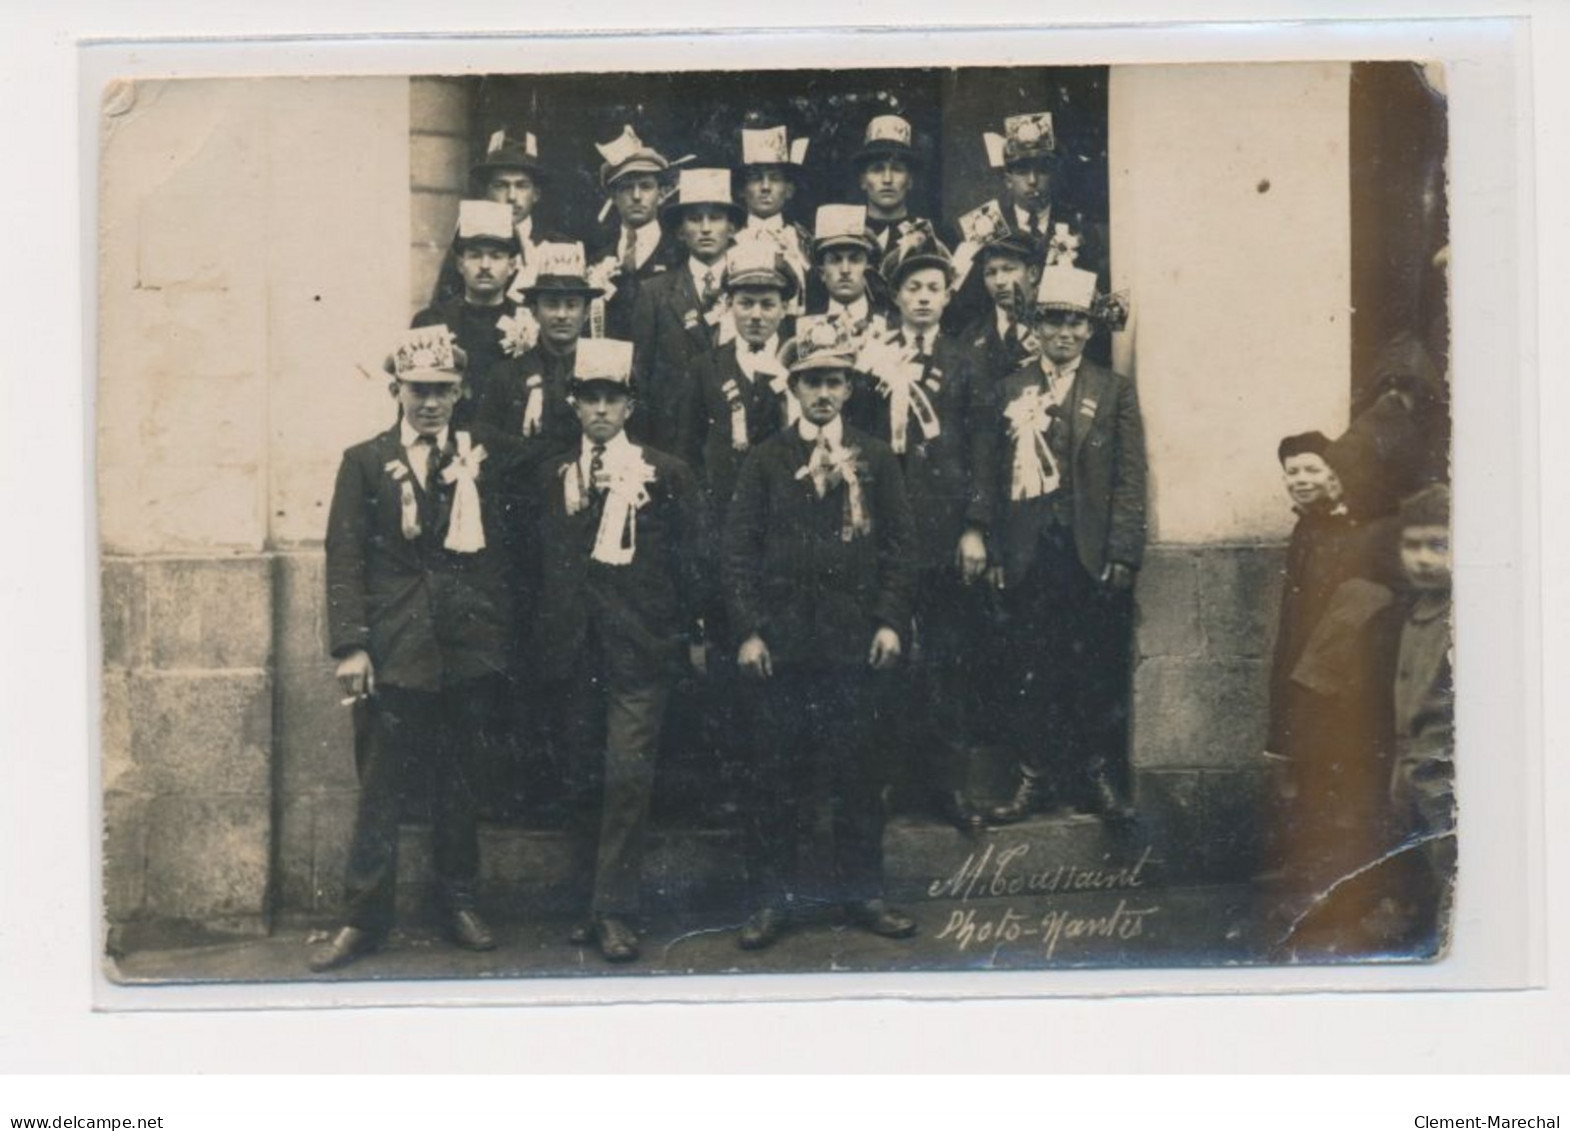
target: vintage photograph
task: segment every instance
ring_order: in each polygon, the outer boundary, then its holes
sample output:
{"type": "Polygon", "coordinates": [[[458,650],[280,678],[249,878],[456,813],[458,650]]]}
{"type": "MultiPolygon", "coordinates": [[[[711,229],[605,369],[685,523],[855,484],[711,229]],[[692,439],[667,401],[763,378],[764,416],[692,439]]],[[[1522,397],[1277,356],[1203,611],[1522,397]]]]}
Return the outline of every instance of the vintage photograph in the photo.
{"type": "Polygon", "coordinates": [[[102,635],[101,880],[105,971],[120,985],[1314,964],[1443,961],[1457,902],[1451,575],[1448,115],[1443,69],[1401,61],[124,80],[100,105],[96,461],[102,635]]]}

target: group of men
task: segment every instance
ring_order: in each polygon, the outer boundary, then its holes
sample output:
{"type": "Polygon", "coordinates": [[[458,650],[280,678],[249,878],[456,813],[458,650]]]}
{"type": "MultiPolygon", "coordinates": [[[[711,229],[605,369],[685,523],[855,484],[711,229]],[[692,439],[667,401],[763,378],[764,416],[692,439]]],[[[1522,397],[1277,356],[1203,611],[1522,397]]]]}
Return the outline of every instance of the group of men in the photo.
{"type": "Polygon", "coordinates": [[[342,966],[379,947],[392,925],[400,783],[416,761],[433,777],[434,860],[448,933],[459,946],[488,950],[496,941],[475,907],[476,806],[467,757],[487,696],[524,696],[548,717],[543,738],[560,757],[583,871],[594,887],[573,939],[618,962],[637,958],[640,876],[661,730],[674,683],[694,665],[704,671],[741,790],[739,829],[750,893],[738,945],[767,948],[802,915],[801,846],[815,831],[814,782],[827,780],[833,866],[827,889],[850,923],[890,939],[914,935],[915,920],[884,899],[882,854],[888,757],[909,761],[950,818],[969,834],[1065,803],[1119,822],[1131,815],[1119,784],[1134,584],[1145,537],[1145,454],[1133,382],[1084,358],[1093,334],[1127,312],[1107,288],[1102,239],[1052,197],[1063,159],[1049,112],[1014,114],[982,139],[1004,193],[964,216],[948,244],[906,205],[924,163],[909,122],[893,114],[872,118],[854,160],[865,201],[819,207],[810,230],[787,218],[808,146],[782,126],[742,129],[734,169],[672,163],[629,128],[599,149],[601,185],[620,225],[601,249],[539,233],[532,214],[546,180],[533,134],[496,132],[473,170],[476,199],[462,202],[452,250],[459,291],[418,314],[386,363],[399,414],[392,428],[345,453],[326,534],[330,648],[365,735],[344,925],[311,960],[318,971],[342,966]],[[962,788],[968,679],[984,654],[996,656],[1020,776],[1012,798],[982,813],[962,788]]]}

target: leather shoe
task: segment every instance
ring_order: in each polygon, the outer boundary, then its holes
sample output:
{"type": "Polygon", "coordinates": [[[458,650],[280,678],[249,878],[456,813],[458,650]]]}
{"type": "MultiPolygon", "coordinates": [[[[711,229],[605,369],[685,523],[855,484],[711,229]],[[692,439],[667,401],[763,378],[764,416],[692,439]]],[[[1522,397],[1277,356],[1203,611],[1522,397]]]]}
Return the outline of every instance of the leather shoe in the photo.
{"type": "Polygon", "coordinates": [[[378,949],[381,940],[364,929],[345,925],[335,933],[330,941],[314,950],[308,962],[310,970],[319,973],[341,968],[378,949]]]}
{"type": "Polygon", "coordinates": [[[448,933],[451,940],[461,948],[474,951],[488,951],[496,948],[496,940],[490,929],[473,909],[461,908],[453,911],[448,922],[448,933]]]}
{"type": "Polygon", "coordinates": [[[1007,802],[992,809],[988,815],[990,824],[1003,825],[1023,821],[1043,806],[1047,795],[1046,784],[1040,776],[1028,774],[1022,772],[1014,796],[1007,802]]]}
{"type": "Polygon", "coordinates": [[[639,954],[637,936],[622,919],[612,916],[597,916],[594,922],[594,935],[601,954],[609,962],[617,963],[635,960],[639,954]]]}
{"type": "Polygon", "coordinates": [[[783,909],[769,905],[751,915],[741,929],[738,938],[738,947],[747,950],[759,950],[769,947],[783,935],[789,924],[789,913],[783,909]]]}
{"type": "Polygon", "coordinates": [[[982,834],[986,825],[981,815],[963,791],[956,790],[944,796],[944,814],[955,827],[967,836],[974,839],[982,834]]]}
{"type": "Polygon", "coordinates": [[[889,906],[881,898],[847,904],[846,911],[850,922],[882,937],[899,939],[913,936],[918,928],[915,920],[901,910],[889,906]]]}
{"type": "Polygon", "coordinates": [[[1133,822],[1135,818],[1133,807],[1124,801],[1111,781],[1104,773],[1093,774],[1089,782],[1089,811],[1098,815],[1109,825],[1125,826],[1133,822]]]}

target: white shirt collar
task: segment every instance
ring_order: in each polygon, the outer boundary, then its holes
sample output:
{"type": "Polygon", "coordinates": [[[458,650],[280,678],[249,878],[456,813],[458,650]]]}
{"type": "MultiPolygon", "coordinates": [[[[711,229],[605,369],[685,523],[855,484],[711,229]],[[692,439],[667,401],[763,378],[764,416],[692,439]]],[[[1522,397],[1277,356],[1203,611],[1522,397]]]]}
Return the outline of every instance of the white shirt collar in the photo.
{"type": "MultiPolygon", "coordinates": [[[[1030,211],[1015,204],[1013,208],[1016,221],[1016,231],[1023,233],[1029,231],[1030,211]]],[[[1047,233],[1050,224],[1051,208],[1050,203],[1038,212],[1040,233],[1047,233]]]]}
{"type": "MultiPolygon", "coordinates": [[[[407,449],[415,446],[421,441],[421,433],[419,433],[406,418],[400,421],[400,438],[402,446],[407,449]]],[[[444,426],[435,438],[435,446],[444,451],[449,441],[450,431],[450,426],[444,426]]]]}
{"type": "Polygon", "coordinates": [[[1039,364],[1044,375],[1051,375],[1055,373],[1059,380],[1066,382],[1070,381],[1074,378],[1083,359],[1083,354],[1061,367],[1056,366],[1043,351],[1039,358],[1039,364]]]}
{"type": "Polygon", "coordinates": [[[820,434],[826,436],[831,449],[839,449],[843,443],[843,417],[838,415],[830,422],[820,427],[812,423],[803,416],[798,422],[799,433],[808,444],[816,444],[820,434]]]}
{"type": "Polygon", "coordinates": [[[766,218],[762,218],[749,214],[745,227],[770,231],[778,231],[783,230],[785,223],[783,211],[766,218]]]}
{"type": "Polygon", "coordinates": [[[704,276],[712,271],[716,289],[723,285],[725,262],[723,257],[710,265],[705,265],[694,257],[689,255],[687,262],[696,289],[700,298],[704,295],[704,276]]]}
{"type": "Polygon", "coordinates": [[[657,221],[651,221],[637,228],[630,228],[623,226],[621,240],[618,247],[618,258],[624,258],[630,242],[633,252],[634,268],[640,268],[654,251],[659,243],[661,229],[657,221]]]}
{"type": "Polygon", "coordinates": [[[828,314],[842,316],[853,322],[865,321],[870,315],[870,303],[868,298],[864,295],[848,304],[844,304],[830,296],[828,314]]]}
{"type": "MultiPolygon", "coordinates": [[[[625,432],[621,431],[604,444],[605,458],[609,458],[614,455],[621,454],[634,447],[625,432]]],[[[586,434],[581,437],[581,458],[586,467],[592,456],[595,443],[586,434]]]]}
{"type": "Polygon", "coordinates": [[[736,340],[736,356],[739,368],[750,378],[756,378],[760,365],[768,368],[772,374],[779,367],[773,363],[778,355],[780,345],[777,332],[759,350],[754,351],[748,343],[738,336],[736,340]]]}

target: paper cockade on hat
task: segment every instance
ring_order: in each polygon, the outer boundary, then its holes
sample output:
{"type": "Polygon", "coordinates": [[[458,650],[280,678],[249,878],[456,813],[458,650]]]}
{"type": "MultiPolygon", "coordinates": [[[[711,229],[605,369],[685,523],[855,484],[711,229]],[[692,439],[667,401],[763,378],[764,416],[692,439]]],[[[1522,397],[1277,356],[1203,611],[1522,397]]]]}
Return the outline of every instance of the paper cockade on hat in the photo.
{"type": "Polygon", "coordinates": [[[489,239],[508,244],[515,238],[511,207],[507,204],[490,201],[465,200],[460,202],[456,238],[467,241],[489,239]]]}
{"type": "Polygon", "coordinates": [[[606,338],[597,339],[587,338],[577,342],[573,379],[579,382],[604,381],[626,386],[630,385],[633,353],[632,342],[606,338]]]}

